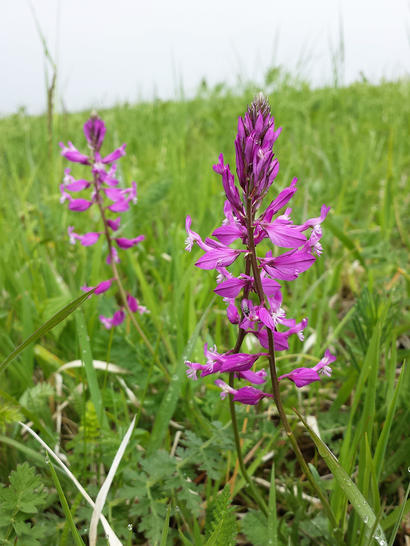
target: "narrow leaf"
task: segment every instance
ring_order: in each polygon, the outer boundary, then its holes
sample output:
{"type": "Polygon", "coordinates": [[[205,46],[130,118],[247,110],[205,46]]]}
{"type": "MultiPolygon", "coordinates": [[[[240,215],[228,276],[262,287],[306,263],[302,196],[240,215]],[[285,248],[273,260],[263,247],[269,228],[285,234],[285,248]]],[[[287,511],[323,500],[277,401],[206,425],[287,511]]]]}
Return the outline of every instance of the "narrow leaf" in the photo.
{"type": "Polygon", "coordinates": [[[78,546],[85,546],[83,541],[75,525],[70,509],[62,488],[61,484],[55,471],[52,463],[49,460],[49,466],[50,472],[58,494],[59,495],[60,503],[62,507],[67,521],[70,527],[74,540],[75,544],[78,546]]]}
{"type": "Polygon", "coordinates": [[[97,496],[94,507],[90,523],[89,540],[90,546],[95,546],[97,539],[97,527],[99,519],[100,519],[107,495],[116,472],[131,436],[135,423],[136,418],[135,415],[123,439],[115,456],[107,476],[97,496]]]}
{"type": "MultiPolygon", "coordinates": [[[[333,474],[337,482],[352,505],[356,510],[365,525],[371,530],[376,520],[376,516],[368,503],[360,491],[340,464],[335,456],[326,445],[315,433],[309,426],[306,421],[295,408],[294,410],[308,431],[320,454],[333,474]]],[[[377,524],[375,537],[379,544],[387,544],[382,527],[377,524]]]]}
{"type": "Polygon", "coordinates": [[[10,353],[0,365],[0,374],[4,371],[11,362],[29,345],[44,335],[61,322],[76,310],[94,291],[93,289],[74,300],[62,309],[47,321],[31,335],[10,353]]]}
{"type": "MultiPolygon", "coordinates": [[[[64,471],[91,507],[94,508],[95,504],[94,502],[80,483],[68,468],[48,445],[27,425],[21,422],[19,424],[36,439],[49,454],[59,465],[64,471]]],[[[111,546],[122,546],[121,542],[110,526],[104,515],[101,514],[100,518],[105,532],[108,538],[109,544],[111,546]]]]}

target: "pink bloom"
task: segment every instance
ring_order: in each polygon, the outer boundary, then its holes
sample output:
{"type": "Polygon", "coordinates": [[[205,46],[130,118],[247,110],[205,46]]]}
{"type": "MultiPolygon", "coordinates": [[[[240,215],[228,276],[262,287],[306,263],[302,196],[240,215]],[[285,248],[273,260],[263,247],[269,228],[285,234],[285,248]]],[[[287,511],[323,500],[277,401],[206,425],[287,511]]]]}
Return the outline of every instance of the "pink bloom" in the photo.
{"type": "Polygon", "coordinates": [[[80,153],[74,146],[70,141],[67,147],[60,141],[60,146],[62,149],[61,155],[62,155],[68,160],[72,162],[80,163],[86,165],[90,165],[89,158],[85,155],[80,153]]]}
{"type": "Polygon", "coordinates": [[[123,310],[119,308],[114,314],[112,318],[109,318],[102,315],[99,316],[99,318],[102,323],[107,329],[111,329],[112,327],[120,325],[124,320],[125,318],[125,314],[123,310]]]}
{"type": "Polygon", "coordinates": [[[114,247],[112,247],[106,259],[106,262],[108,265],[112,263],[112,261],[115,263],[120,263],[120,258],[119,258],[117,249],[114,247]]]}
{"type": "Polygon", "coordinates": [[[111,163],[117,160],[125,155],[125,150],[126,144],[123,144],[122,146],[111,153],[105,157],[101,160],[103,164],[111,163]]]}
{"type": "Polygon", "coordinates": [[[251,386],[246,386],[238,389],[234,389],[227,384],[223,381],[219,379],[215,380],[215,384],[222,389],[221,398],[224,399],[228,393],[233,395],[233,400],[239,402],[243,404],[252,405],[256,405],[262,398],[267,397],[272,397],[272,394],[266,393],[255,388],[251,386]]]}
{"type": "Polygon", "coordinates": [[[119,228],[121,220],[121,217],[118,217],[114,220],[112,220],[108,219],[107,222],[108,226],[114,231],[117,231],[119,228]]]}
{"type": "Polygon", "coordinates": [[[279,381],[285,378],[288,378],[294,382],[297,387],[302,387],[311,383],[315,381],[320,381],[320,374],[328,375],[330,378],[332,371],[329,364],[335,361],[336,357],[331,354],[329,350],[326,350],[323,358],[316,365],[311,368],[297,368],[291,372],[283,375],[278,378],[279,381]]]}
{"type": "Polygon", "coordinates": [[[77,199],[71,198],[69,195],[69,209],[73,211],[82,212],[83,212],[89,208],[90,208],[93,203],[93,202],[88,200],[79,198],[77,199]]]}
{"type": "Polygon", "coordinates": [[[123,249],[128,249],[134,246],[135,246],[145,239],[145,235],[141,235],[137,237],[132,239],[124,238],[116,238],[115,240],[118,246],[123,249]]]}

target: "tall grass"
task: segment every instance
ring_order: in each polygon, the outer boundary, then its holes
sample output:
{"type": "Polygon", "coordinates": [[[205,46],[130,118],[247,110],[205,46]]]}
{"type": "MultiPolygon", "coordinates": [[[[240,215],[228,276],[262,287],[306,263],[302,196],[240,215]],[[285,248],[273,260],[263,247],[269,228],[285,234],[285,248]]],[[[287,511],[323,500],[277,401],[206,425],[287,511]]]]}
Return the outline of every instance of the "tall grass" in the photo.
{"type": "MultiPolygon", "coordinates": [[[[103,512],[124,543],[204,543],[212,534],[218,511],[210,508],[235,466],[227,405],[220,401],[212,380],[196,386],[185,380],[183,358],[201,359],[204,340],[228,347],[232,342],[221,303],[213,301],[214,278],[192,266],[197,256],[184,253],[184,220],[188,211],[195,220],[195,230],[204,234],[216,227],[222,216],[220,181],[211,169],[221,151],[233,166],[236,121],[256,91],[250,85],[238,91],[222,88],[203,90],[191,101],[122,105],[100,113],[108,126],[107,150],[127,141],[127,161],[119,165],[121,178],[138,182],[139,204],[125,219],[128,232],[145,233],[146,240],[122,264],[134,291],[151,311],[141,323],[167,373],[162,375],[129,324],[110,333],[102,328],[96,316],[110,313],[109,300],[89,299],[80,310],[20,354],[3,375],[0,387],[0,482],[8,484],[9,475],[23,459],[35,466],[49,493],[42,518],[32,512],[31,522],[44,531],[44,544],[70,544],[70,531],[45,462],[39,457],[35,440],[21,435],[17,421],[23,416],[34,423],[42,438],[68,455],[73,473],[95,498],[133,415],[137,412],[136,429],[108,495],[103,512]],[[123,379],[92,367],[95,359],[114,363],[130,371],[123,379]],[[60,365],[82,357],[86,367],[58,372],[60,365]],[[57,413],[62,420],[61,435],[56,426],[57,413]],[[204,508],[214,524],[203,519],[204,508]]],[[[290,386],[284,400],[290,415],[294,406],[310,418],[379,518],[387,537],[397,523],[408,480],[409,373],[401,369],[409,348],[408,274],[405,267],[409,246],[409,144],[410,84],[406,81],[312,89],[307,84],[280,77],[266,82],[273,113],[284,131],[275,152],[284,166],[275,185],[285,187],[294,175],[304,182],[293,200],[295,223],[325,203],[333,207],[324,227],[324,255],[313,268],[288,287],[289,316],[310,316],[304,346],[297,340],[277,359],[282,374],[329,345],[338,356],[332,379],[298,393],[290,386]]],[[[72,221],[59,202],[59,186],[65,165],[56,148],[52,163],[48,158],[46,116],[30,117],[20,113],[0,120],[0,165],[2,196],[0,204],[0,280],[1,360],[53,314],[79,295],[81,284],[93,285],[106,277],[101,242],[88,249],[68,244],[67,227],[72,221]]],[[[324,544],[331,539],[315,500],[301,494],[299,469],[277,431],[277,417],[263,406],[256,412],[238,408],[251,472],[262,485],[271,479],[269,459],[274,456],[276,493],[266,491],[266,500],[278,506],[279,521],[265,520],[255,510],[240,477],[230,482],[241,537],[245,534],[252,544],[266,544],[266,529],[276,529],[279,543],[324,544]]],[[[296,432],[322,486],[327,492],[347,545],[372,543],[361,517],[348,505],[345,493],[338,485],[295,418],[296,432]]],[[[54,114],[53,129],[59,140],[78,142],[87,113],[54,114]]],[[[59,476],[76,526],[85,539],[91,514],[63,476],[59,476]]],[[[79,216],[75,227],[90,230],[90,220],[79,216]]],[[[404,533],[399,528],[396,543],[401,545],[404,533]]]]}

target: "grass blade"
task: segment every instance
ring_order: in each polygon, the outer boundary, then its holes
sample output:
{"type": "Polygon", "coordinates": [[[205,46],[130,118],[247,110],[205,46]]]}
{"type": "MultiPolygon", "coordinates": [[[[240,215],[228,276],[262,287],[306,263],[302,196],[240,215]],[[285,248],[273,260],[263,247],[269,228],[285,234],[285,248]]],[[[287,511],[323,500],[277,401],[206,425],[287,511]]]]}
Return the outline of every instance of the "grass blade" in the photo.
{"type": "Polygon", "coordinates": [[[95,546],[97,539],[97,530],[98,522],[100,519],[107,495],[116,472],[129,441],[135,424],[136,417],[135,415],[121,443],[115,456],[107,476],[97,496],[90,523],[89,540],[90,546],[95,546]]]}
{"type": "Polygon", "coordinates": [[[272,461],[272,466],[270,482],[269,498],[268,511],[267,526],[268,532],[268,540],[267,544],[270,546],[278,546],[277,527],[277,515],[276,496],[275,473],[275,465],[272,461]]]}
{"type": "Polygon", "coordinates": [[[58,312],[41,326],[31,335],[27,338],[7,356],[5,360],[0,365],[0,374],[4,371],[11,362],[29,345],[44,335],[61,322],[76,310],[94,291],[93,289],[74,300],[58,312]]]}
{"type": "Polygon", "coordinates": [[[389,546],[393,546],[399,527],[407,507],[407,509],[409,509],[407,500],[409,495],[410,489],[410,482],[407,488],[406,493],[401,506],[400,511],[396,520],[394,526],[389,542],[389,546]]]}
{"type": "Polygon", "coordinates": [[[75,544],[78,546],[85,546],[83,541],[75,525],[70,509],[59,480],[52,464],[50,460],[48,463],[51,475],[60,499],[60,503],[63,509],[66,519],[70,527],[74,540],[75,544]]]}
{"type": "MultiPolygon", "coordinates": [[[[73,483],[91,507],[94,508],[95,504],[94,502],[77,479],[68,468],[48,445],[27,425],[21,422],[19,424],[37,440],[52,458],[56,461],[73,483]]],[[[121,542],[106,519],[104,515],[101,514],[100,518],[109,542],[109,546],[122,546],[121,542]]]]}
{"type": "Polygon", "coordinates": [[[76,327],[78,339],[81,351],[81,355],[85,370],[91,399],[94,405],[98,418],[99,422],[107,428],[108,426],[106,416],[104,411],[101,393],[98,383],[97,375],[93,363],[93,359],[84,316],[82,312],[76,313],[76,327]]]}
{"type": "MultiPolygon", "coordinates": [[[[352,505],[356,510],[365,525],[371,530],[376,520],[376,516],[368,503],[360,491],[340,464],[335,456],[321,439],[315,433],[309,426],[306,421],[298,411],[294,410],[308,431],[320,454],[333,474],[337,482],[352,505]]],[[[376,532],[375,537],[379,544],[387,544],[382,527],[378,524],[376,528],[376,532]]]]}

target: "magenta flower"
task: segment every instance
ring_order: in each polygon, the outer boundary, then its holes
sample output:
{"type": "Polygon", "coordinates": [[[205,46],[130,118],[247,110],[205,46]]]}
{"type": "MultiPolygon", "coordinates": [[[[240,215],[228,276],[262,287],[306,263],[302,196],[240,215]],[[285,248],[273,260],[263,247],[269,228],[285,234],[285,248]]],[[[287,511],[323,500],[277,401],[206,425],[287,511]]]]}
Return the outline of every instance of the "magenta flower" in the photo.
{"type": "Polygon", "coordinates": [[[331,354],[329,350],[326,350],[323,358],[316,365],[311,368],[303,368],[305,367],[298,368],[287,374],[281,375],[278,379],[279,381],[285,378],[288,378],[294,382],[297,387],[302,387],[316,381],[320,381],[320,374],[330,377],[332,372],[332,370],[329,365],[336,360],[335,356],[331,354]]]}
{"type": "Polygon", "coordinates": [[[222,400],[229,394],[233,395],[233,399],[243,404],[252,405],[256,405],[262,398],[267,397],[272,397],[272,394],[266,393],[255,388],[251,386],[247,386],[237,389],[232,388],[221,379],[216,379],[215,384],[222,389],[221,396],[222,400]]]}
{"type": "MultiPolygon", "coordinates": [[[[106,263],[111,266],[113,273],[112,278],[97,285],[94,294],[102,294],[110,288],[113,281],[121,283],[116,264],[121,261],[113,242],[121,249],[129,249],[139,244],[145,237],[141,235],[131,238],[119,236],[112,238],[111,233],[120,231],[121,217],[110,218],[110,212],[122,213],[128,210],[131,203],[137,203],[137,187],[134,181],[129,188],[121,188],[116,177],[117,166],[116,161],[125,155],[125,143],[108,155],[102,157],[100,152],[103,145],[106,129],[104,122],[93,114],[84,126],[84,132],[90,151],[89,155],[81,154],[70,141],[67,146],[61,143],[62,155],[71,162],[84,164],[90,167],[92,181],[74,178],[69,168],[65,169],[63,181],[60,187],[61,197],[61,203],[68,201],[69,211],[84,212],[94,205],[98,208],[104,229],[100,231],[90,231],[82,235],[75,232],[73,226],[68,227],[69,242],[74,245],[78,240],[84,247],[94,245],[104,233],[107,246],[107,252],[106,263]],[[70,194],[87,190],[92,192],[87,197],[74,197],[70,194]],[[110,203],[105,203],[106,198],[110,203]]],[[[121,308],[115,312],[112,318],[108,318],[101,315],[100,320],[107,329],[121,324],[125,318],[124,309],[132,313],[137,312],[141,314],[147,312],[146,308],[138,303],[136,299],[129,295],[124,297],[121,308]]],[[[124,294],[123,288],[119,293],[124,294]]]]}
{"type": "MultiPolygon", "coordinates": [[[[224,222],[211,233],[217,239],[207,238],[203,241],[199,234],[191,229],[192,221],[189,215],[186,219],[186,250],[191,251],[196,244],[203,252],[195,264],[200,269],[218,271],[217,285],[214,292],[223,298],[227,305],[226,311],[229,322],[238,325],[238,341],[234,351],[220,354],[216,349],[204,349],[206,364],[186,361],[188,378],[196,379],[198,373],[203,377],[210,374],[229,373],[233,379],[244,380],[254,384],[262,384],[266,379],[266,371],[253,369],[258,363],[260,357],[269,357],[270,368],[275,367],[274,351],[288,350],[290,336],[295,335],[303,341],[303,331],[307,325],[307,318],[298,321],[287,317],[279,281],[293,281],[310,268],[323,251],[320,241],[322,236],[321,226],[330,209],[322,204],[320,215],[299,224],[291,219],[292,208],[286,208],[297,190],[296,178],[271,201],[263,211],[259,212],[263,200],[278,175],[279,165],[272,148],[282,129],[276,128],[268,102],[262,97],[258,97],[238,121],[238,132],[235,140],[237,185],[233,174],[221,153],[218,163],[213,167],[215,172],[221,176],[226,199],[224,206],[224,222]],[[250,334],[254,336],[262,348],[269,351],[252,354],[240,353],[240,346],[245,336],[250,334]],[[235,276],[227,269],[242,256],[244,260],[245,268],[244,273],[235,276]],[[273,253],[271,249],[263,255],[258,255],[256,249],[263,241],[285,251],[273,253]]],[[[324,357],[314,368],[299,368],[278,378],[289,378],[299,387],[320,379],[320,374],[331,375],[329,364],[336,358],[327,350],[324,357]]],[[[257,404],[262,398],[273,396],[248,385],[237,389],[218,378],[215,382],[222,390],[222,398],[231,393],[233,400],[246,404],[257,404]]]]}

